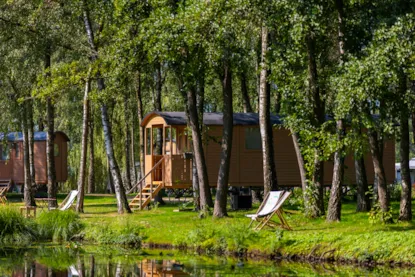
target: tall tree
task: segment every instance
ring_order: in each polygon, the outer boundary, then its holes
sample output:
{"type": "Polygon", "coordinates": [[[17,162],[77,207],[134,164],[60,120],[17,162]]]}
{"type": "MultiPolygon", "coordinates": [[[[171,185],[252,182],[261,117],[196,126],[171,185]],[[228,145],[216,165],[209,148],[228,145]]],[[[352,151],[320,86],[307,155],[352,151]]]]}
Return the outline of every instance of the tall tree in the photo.
{"type": "Polygon", "coordinates": [[[90,119],[88,129],[89,127],[88,135],[89,133],[89,140],[88,138],[89,146],[89,161],[88,168],[89,166],[88,181],[88,193],[95,193],[96,189],[95,184],[95,168],[94,170],[95,162],[95,158],[94,141],[94,137],[93,108],[91,104],[90,107],[90,119]]]}
{"type": "Polygon", "coordinates": [[[22,105],[22,120],[21,118],[22,123],[23,141],[23,152],[24,174],[24,198],[25,206],[36,206],[34,199],[33,189],[31,176],[30,171],[30,161],[29,149],[30,147],[28,135],[28,104],[25,100],[22,105]]]}
{"type": "MultiPolygon", "coordinates": [[[[306,44],[308,59],[308,70],[309,92],[311,95],[313,110],[312,122],[315,128],[320,128],[325,119],[325,104],[322,95],[318,79],[318,73],[316,59],[316,40],[314,32],[310,30],[306,37],[306,44]]],[[[313,200],[308,203],[308,213],[313,217],[318,217],[324,214],[324,200],[323,196],[324,182],[324,163],[322,151],[321,149],[316,148],[314,152],[314,160],[312,178],[312,185],[311,187],[313,200]]]]}
{"type": "MultiPolygon", "coordinates": [[[[122,213],[126,211],[131,214],[131,210],[128,203],[119,168],[115,156],[113,144],[112,131],[111,125],[109,119],[108,112],[108,108],[106,104],[102,102],[100,107],[101,113],[101,118],[103,126],[105,146],[106,153],[108,158],[111,175],[114,182],[114,185],[117,202],[118,209],[118,213],[122,213]]],[[[99,58],[98,53],[98,49],[95,44],[94,35],[92,24],[90,19],[89,8],[87,0],[83,0],[83,18],[88,41],[90,48],[92,62],[96,62],[99,58]]],[[[101,92],[105,90],[105,84],[104,80],[101,75],[100,71],[98,70],[95,77],[96,77],[98,89],[101,92]]]]}
{"type": "Polygon", "coordinates": [[[124,94],[124,105],[125,131],[124,129],[125,137],[125,156],[124,154],[125,160],[125,168],[126,166],[125,173],[125,186],[126,190],[128,190],[132,187],[131,172],[131,145],[130,128],[129,119],[130,121],[129,113],[128,100],[128,96],[124,94]]]}
{"type": "Polygon", "coordinates": [[[274,143],[273,136],[271,119],[270,115],[271,105],[270,85],[267,80],[268,70],[267,51],[268,53],[268,28],[264,25],[261,29],[261,66],[260,81],[259,104],[259,121],[261,137],[262,147],[263,177],[264,175],[264,195],[267,195],[271,191],[277,189],[277,177],[274,156],[274,143]]]}
{"type": "MultiPolygon", "coordinates": [[[[328,206],[327,217],[327,221],[331,222],[336,221],[340,221],[341,217],[341,190],[343,185],[344,177],[344,161],[345,149],[344,145],[345,129],[344,122],[342,118],[338,118],[336,123],[337,139],[338,146],[336,151],[334,155],[334,164],[333,171],[332,184],[330,192],[330,197],[328,206]]],[[[335,4],[337,12],[338,22],[338,43],[340,66],[344,63],[345,57],[345,38],[344,40],[345,32],[345,18],[344,5],[343,0],[336,0],[335,4]]]]}
{"type": "Polygon", "coordinates": [[[139,145],[140,152],[139,150],[140,156],[140,174],[141,178],[145,176],[145,161],[144,154],[145,156],[144,149],[145,142],[144,139],[144,127],[140,126],[143,120],[143,113],[142,90],[141,71],[140,73],[138,70],[136,79],[137,81],[136,89],[137,113],[138,118],[139,134],[139,145]]]}
{"type": "Polygon", "coordinates": [[[213,216],[216,217],[222,217],[227,216],[227,212],[226,208],[230,166],[233,134],[233,109],[232,92],[232,70],[228,60],[226,59],[230,57],[226,57],[223,66],[223,70],[220,75],[222,84],[223,106],[223,129],[221,145],[221,156],[217,184],[217,188],[213,216]]]}
{"type": "MultiPolygon", "coordinates": [[[[56,170],[55,163],[55,150],[54,146],[55,132],[54,128],[55,124],[55,115],[54,104],[50,95],[46,100],[47,122],[47,138],[46,145],[47,167],[47,176],[48,182],[47,186],[48,190],[48,197],[56,200],[49,201],[48,204],[50,208],[57,208],[57,202],[56,198],[57,194],[56,170]]],[[[47,45],[45,55],[45,65],[46,78],[49,79],[51,78],[51,49],[50,45],[47,45]]]]}
{"type": "MultiPolygon", "coordinates": [[[[412,221],[412,192],[410,170],[409,162],[410,160],[410,138],[409,131],[408,120],[410,116],[408,107],[407,103],[404,102],[400,109],[400,133],[401,133],[399,146],[400,154],[401,174],[402,186],[402,190],[400,204],[399,220],[404,221],[412,221]]],[[[407,79],[402,69],[399,73],[399,91],[400,95],[407,95],[407,79]]]]}
{"type": "Polygon", "coordinates": [[[85,188],[86,169],[88,146],[88,136],[90,116],[89,97],[90,87],[90,78],[91,70],[89,70],[88,75],[86,79],[85,85],[85,89],[83,103],[83,114],[82,131],[81,154],[78,182],[78,194],[77,199],[76,210],[79,214],[84,212],[83,206],[84,202],[85,188]]]}

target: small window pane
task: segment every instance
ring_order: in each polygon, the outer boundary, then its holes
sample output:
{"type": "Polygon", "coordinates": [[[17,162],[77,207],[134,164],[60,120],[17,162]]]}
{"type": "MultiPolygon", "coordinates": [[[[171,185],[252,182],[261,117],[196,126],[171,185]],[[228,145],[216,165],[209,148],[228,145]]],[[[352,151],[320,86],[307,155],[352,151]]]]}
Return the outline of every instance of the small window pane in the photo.
{"type": "Polygon", "coordinates": [[[259,128],[245,128],[245,149],[252,150],[260,150],[261,148],[261,137],[259,128]]]}
{"type": "Polygon", "coordinates": [[[151,130],[152,129],[148,128],[146,130],[146,155],[151,155],[151,130]]]}

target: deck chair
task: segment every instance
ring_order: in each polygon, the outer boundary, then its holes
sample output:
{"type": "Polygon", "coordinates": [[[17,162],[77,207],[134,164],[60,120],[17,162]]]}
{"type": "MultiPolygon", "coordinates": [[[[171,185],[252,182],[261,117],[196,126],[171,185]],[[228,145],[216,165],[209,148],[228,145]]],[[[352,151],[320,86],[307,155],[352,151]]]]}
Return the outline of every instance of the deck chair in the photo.
{"type": "Polygon", "coordinates": [[[58,209],[62,211],[68,210],[71,207],[75,200],[78,194],[78,191],[76,190],[72,190],[63,201],[59,206],[58,209]]]}
{"type": "Polygon", "coordinates": [[[9,188],[10,187],[0,187],[0,204],[1,202],[4,206],[5,205],[7,201],[6,194],[9,188]]]}
{"type": "Polygon", "coordinates": [[[256,213],[257,214],[250,214],[245,216],[251,218],[251,222],[249,225],[250,228],[254,221],[260,222],[254,227],[254,230],[261,230],[264,226],[268,226],[275,227],[279,226],[284,229],[291,230],[291,229],[283,215],[282,205],[290,195],[292,192],[282,191],[270,191],[267,195],[256,213]],[[280,220],[280,224],[270,220],[276,214],[280,220]]]}

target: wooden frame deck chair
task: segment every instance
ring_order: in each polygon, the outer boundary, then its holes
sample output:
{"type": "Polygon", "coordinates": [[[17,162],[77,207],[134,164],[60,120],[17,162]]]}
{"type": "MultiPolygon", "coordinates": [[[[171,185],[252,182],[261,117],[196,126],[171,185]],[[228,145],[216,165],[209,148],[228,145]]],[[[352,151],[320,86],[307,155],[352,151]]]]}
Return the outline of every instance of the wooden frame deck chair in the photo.
{"type": "Polygon", "coordinates": [[[59,206],[59,208],[58,209],[62,211],[68,210],[72,205],[74,202],[79,192],[76,190],[72,190],[63,201],[59,206]]]}
{"type": "Polygon", "coordinates": [[[1,202],[4,206],[5,205],[7,201],[6,194],[9,188],[10,187],[0,187],[0,204],[1,202]]]}
{"type": "Polygon", "coordinates": [[[279,226],[284,229],[291,230],[291,229],[283,215],[282,205],[290,195],[292,192],[284,191],[270,191],[267,195],[256,213],[257,214],[250,214],[245,216],[251,218],[251,222],[249,225],[250,228],[254,221],[260,221],[254,228],[254,230],[260,230],[266,225],[273,227],[279,226]],[[270,220],[276,214],[280,220],[280,224],[270,220]]]}

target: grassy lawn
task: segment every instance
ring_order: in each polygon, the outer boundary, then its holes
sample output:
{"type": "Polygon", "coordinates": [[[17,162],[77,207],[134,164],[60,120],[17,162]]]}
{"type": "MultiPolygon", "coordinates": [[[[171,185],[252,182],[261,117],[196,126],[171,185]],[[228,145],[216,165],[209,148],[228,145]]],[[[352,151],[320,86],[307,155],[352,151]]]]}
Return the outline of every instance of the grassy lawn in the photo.
{"type": "MultiPolygon", "coordinates": [[[[82,220],[86,225],[86,231],[109,228],[127,228],[127,226],[142,226],[141,232],[145,235],[145,242],[160,244],[172,244],[176,246],[201,247],[208,253],[228,251],[239,251],[244,248],[250,251],[259,251],[265,254],[278,253],[285,255],[310,255],[327,258],[385,262],[391,261],[415,263],[415,226],[411,223],[398,223],[386,225],[378,224],[370,224],[367,213],[355,213],[355,202],[343,204],[342,221],[338,223],[326,223],[324,218],[311,220],[306,218],[293,207],[284,207],[291,212],[285,215],[293,230],[288,231],[265,229],[259,232],[248,229],[249,221],[244,215],[256,211],[229,211],[229,218],[219,219],[205,218],[201,220],[196,212],[172,212],[178,208],[179,203],[172,203],[149,210],[139,211],[130,214],[118,215],[114,196],[99,196],[87,195],[85,202],[85,213],[81,215],[82,220]]],[[[399,203],[393,203],[393,210],[396,214],[399,210],[399,203]]],[[[10,201],[13,206],[21,206],[23,203],[10,201]]]]}

